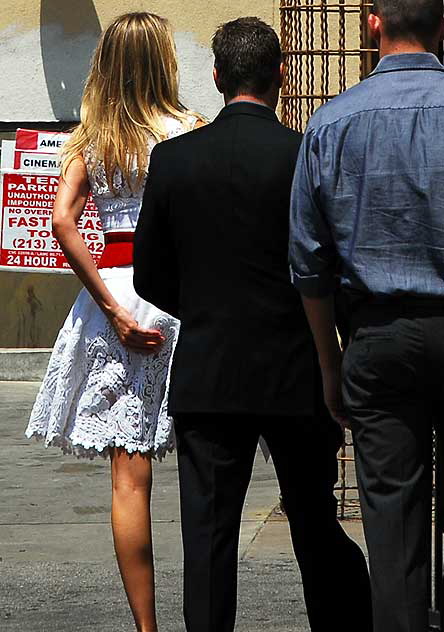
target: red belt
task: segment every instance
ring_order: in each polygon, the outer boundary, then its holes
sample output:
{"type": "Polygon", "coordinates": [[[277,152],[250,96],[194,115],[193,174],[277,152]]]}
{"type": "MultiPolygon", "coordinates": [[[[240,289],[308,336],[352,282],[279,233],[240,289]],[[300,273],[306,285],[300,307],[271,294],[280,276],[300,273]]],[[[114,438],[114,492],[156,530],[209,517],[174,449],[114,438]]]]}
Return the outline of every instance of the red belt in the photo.
{"type": "Polygon", "coordinates": [[[134,232],[111,232],[109,233],[105,233],[105,245],[103,253],[98,265],[98,269],[131,265],[133,265],[134,232]]]}

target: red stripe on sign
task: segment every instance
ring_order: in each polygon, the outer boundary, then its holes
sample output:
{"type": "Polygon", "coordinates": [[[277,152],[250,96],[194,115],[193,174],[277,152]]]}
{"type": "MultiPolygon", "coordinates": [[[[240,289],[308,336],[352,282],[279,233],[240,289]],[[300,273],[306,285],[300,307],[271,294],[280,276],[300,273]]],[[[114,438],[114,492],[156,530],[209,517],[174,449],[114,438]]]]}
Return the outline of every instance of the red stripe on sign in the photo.
{"type": "Polygon", "coordinates": [[[16,133],[16,149],[21,150],[37,150],[38,144],[38,136],[39,132],[36,130],[31,130],[23,129],[19,128],[16,133]]]}
{"type": "Polygon", "coordinates": [[[21,153],[22,152],[16,151],[14,153],[14,169],[20,169],[21,163],[21,153]]]}

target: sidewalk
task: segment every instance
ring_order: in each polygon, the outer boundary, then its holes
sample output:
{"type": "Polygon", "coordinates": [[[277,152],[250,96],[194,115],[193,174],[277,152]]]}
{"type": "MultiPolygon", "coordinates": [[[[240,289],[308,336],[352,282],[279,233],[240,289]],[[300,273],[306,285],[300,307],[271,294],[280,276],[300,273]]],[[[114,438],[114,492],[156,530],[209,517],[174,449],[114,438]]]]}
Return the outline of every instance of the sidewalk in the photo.
{"type": "MultiPolygon", "coordinates": [[[[72,457],[65,457],[56,449],[45,450],[41,444],[27,441],[23,436],[28,414],[39,385],[35,383],[0,382],[0,571],[0,630],[7,632],[72,632],[76,631],[133,632],[134,628],[115,563],[109,520],[110,494],[109,462],[98,459],[92,462],[79,461],[72,457]]],[[[279,499],[273,468],[258,455],[243,517],[240,548],[239,602],[237,632],[256,632],[270,630],[281,632],[308,632],[299,572],[293,558],[286,519],[273,512],[279,499]]],[[[184,630],[181,612],[181,569],[182,561],[176,466],[175,456],[170,456],[161,464],[155,464],[153,510],[153,529],[156,561],[159,628],[160,632],[179,632],[184,630]]],[[[353,537],[362,542],[361,523],[349,522],[344,524],[353,537]]]]}

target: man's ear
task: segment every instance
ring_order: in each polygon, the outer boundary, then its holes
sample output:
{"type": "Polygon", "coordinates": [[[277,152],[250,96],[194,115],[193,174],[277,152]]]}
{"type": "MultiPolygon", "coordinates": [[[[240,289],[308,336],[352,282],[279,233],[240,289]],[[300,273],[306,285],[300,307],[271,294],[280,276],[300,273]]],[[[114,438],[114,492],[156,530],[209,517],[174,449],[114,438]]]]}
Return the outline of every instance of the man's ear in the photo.
{"type": "Polygon", "coordinates": [[[370,31],[372,37],[375,41],[379,42],[381,38],[382,28],[382,22],[380,17],[372,13],[368,17],[368,23],[370,31]]]}
{"type": "Polygon", "coordinates": [[[279,73],[279,86],[281,89],[284,82],[285,70],[285,66],[283,62],[280,64],[279,73]]]}
{"type": "Polygon", "coordinates": [[[213,78],[217,89],[222,95],[223,93],[223,89],[221,85],[218,72],[215,66],[213,69],[213,78]]]}

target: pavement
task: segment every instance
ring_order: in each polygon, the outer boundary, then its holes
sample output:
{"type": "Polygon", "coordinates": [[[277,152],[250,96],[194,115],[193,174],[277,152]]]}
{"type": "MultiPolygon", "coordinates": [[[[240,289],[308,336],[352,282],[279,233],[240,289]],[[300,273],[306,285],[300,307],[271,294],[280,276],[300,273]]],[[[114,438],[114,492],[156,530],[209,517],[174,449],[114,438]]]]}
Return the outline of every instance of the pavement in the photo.
{"type": "MultiPolygon", "coordinates": [[[[39,384],[34,382],[9,382],[0,383],[0,632],[72,632],[76,631],[129,632],[136,630],[123,592],[114,555],[110,524],[110,485],[109,462],[99,459],[88,462],[64,455],[56,448],[45,449],[42,444],[26,440],[23,434],[39,384]]],[[[280,632],[309,632],[302,592],[301,578],[292,554],[287,521],[276,509],[279,493],[273,468],[259,452],[243,515],[239,553],[239,600],[236,632],[261,632],[265,630],[280,632]]],[[[183,632],[181,596],[182,584],[182,558],[176,461],[172,454],[161,464],[155,464],[153,503],[153,531],[155,554],[159,632],[183,632]]],[[[359,521],[344,522],[345,529],[363,546],[362,526],[359,521]]]]}

